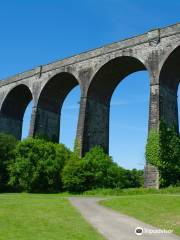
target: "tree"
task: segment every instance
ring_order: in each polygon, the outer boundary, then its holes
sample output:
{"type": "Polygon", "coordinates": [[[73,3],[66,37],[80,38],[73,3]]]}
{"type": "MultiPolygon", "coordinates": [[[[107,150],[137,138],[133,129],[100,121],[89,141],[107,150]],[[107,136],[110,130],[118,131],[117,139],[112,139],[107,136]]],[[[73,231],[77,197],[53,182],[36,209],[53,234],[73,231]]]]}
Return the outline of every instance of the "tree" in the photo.
{"type": "Polygon", "coordinates": [[[71,192],[81,192],[92,189],[97,188],[117,188],[117,187],[121,188],[125,187],[127,182],[126,175],[126,170],[120,167],[115,163],[113,161],[111,157],[104,153],[103,149],[99,147],[94,147],[81,159],[77,158],[77,155],[74,155],[74,157],[71,161],[67,162],[66,166],[64,167],[62,177],[63,185],[65,189],[71,192]]]}
{"type": "Polygon", "coordinates": [[[78,158],[76,154],[74,154],[70,161],[67,162],[63,170],[62,175],[63,188],[66,190],[68,190],[70,192],[79,193],[84,191],[88,189],[84,182],[86,182],[85,175],[83,167],[83,159],[78,158]]]}
{"type": "Polygon", "coordinates": [[[1,133],[0,136],[0,190],[3,191],[7,189],[7,183],[9,178],[7,169],[7,165],[10,160],[13,159],[14,155],[14,150],[17,143],[17,141],[13,136],[1,133]]]}
{"type": "Polygon", "coordinates": [[[144,170],[131,169],[133,170],[126,170],[126,183],[125,188],[135,188],[142,187],[144,182],[143,171],[144,170]]]}
{"type": "Polygon", "coordinates": [[[15,187],[28,192],[50,192],[59,191],[62,189],[61,174],[63,168],[65,164],[70,158],[71,153],[65,146],[61,144],[57,144],[43,140],[44,139],[37,139],[29,138],[17,144],[15,151],[15,158],[9,165],[9,169],[10,179],[9,184],[15,187]]]}

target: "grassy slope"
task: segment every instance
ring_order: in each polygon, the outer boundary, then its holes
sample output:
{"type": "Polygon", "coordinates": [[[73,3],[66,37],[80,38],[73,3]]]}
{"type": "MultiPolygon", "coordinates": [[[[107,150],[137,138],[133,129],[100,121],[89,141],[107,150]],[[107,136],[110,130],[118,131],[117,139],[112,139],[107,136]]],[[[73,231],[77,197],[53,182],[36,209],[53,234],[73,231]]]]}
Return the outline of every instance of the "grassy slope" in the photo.
{"type": "Polygon", "coordinates": [[[103,239],[81,216],[70,204],[68,200],[60,198],[60,195],[22,194],[0,194],[0,240],[6,240],[4,239],[13,240],[101,240],[103,239]]]}
{"type": "Polygon", "coordinates": [[[145,222],[158,227],[168,229],[173,229],[174,233],[180,235],[180,196],[168,195],[140,195],[138,196],[126,196],[118,197],[113,199],[101,201],[101,204],[107,207],[109,207],[119,211],[123,213],[134,217],[145,222]]]}

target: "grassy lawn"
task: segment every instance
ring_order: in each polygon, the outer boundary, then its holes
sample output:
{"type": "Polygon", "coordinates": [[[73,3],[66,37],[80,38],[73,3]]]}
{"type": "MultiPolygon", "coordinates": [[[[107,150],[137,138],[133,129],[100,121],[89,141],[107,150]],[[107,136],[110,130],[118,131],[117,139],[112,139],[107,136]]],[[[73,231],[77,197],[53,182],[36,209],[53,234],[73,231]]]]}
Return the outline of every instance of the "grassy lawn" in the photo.
{"type": "Polygon", "coordinates": [[[124,196],[102,201],[99,203],[104,206],[109,207],[120,212],[136,218],[142,221],[160,228],[171,229],[178,235],[180,235],[180,196],[170,195],[172,196],[166,195],[148,195],[128,196],[124,196]]]}
{"type": "Polygon", "coordinates": [[[56,194],[52,195],[34,194],[0,194],[0,240],[68,240],[103,240],[104,238],[95,231],[81,216],[78,211],[73,208],[67,200],[62,198],[61,195],[56,194]]]}

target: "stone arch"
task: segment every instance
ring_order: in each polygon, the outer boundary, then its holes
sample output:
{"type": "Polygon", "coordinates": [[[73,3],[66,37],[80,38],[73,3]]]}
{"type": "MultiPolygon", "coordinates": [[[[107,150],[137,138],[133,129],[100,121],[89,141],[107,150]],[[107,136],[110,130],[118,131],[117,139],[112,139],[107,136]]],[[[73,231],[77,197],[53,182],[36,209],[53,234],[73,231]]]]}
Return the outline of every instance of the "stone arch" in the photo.
{"type": "Polygon", "coordinates": [[[17,139],[21,139],[22,129],[23,116],[27,106],[33,98],[30,88],[23,84],[19,84],[21,85],[16,86],[9,91],[5,97],[0,110],[0,115],[1,121],[0,132],[3,132],[14,135],[17,139]]]}
{"type": "Polygon", "coordinates": [[[179,51],[180,43],[178,42],[176,42],[172,44],[167,46],[163,52],[161,48],[160,54],[161,52],[161,58],[158,58],[159,62],[159,70],[158,77],[159,77],[165,64],[171,55],[178,51],[179,51]]]}
{"type": "Polygon", "coordinates": [[[173,91],[175,91],[177,90],[180,79],[180,69],[179,71],[180,63],[180,45],[178,45],[166,56],[166,58],[161,67],[159,75],[159,83],[165,85],[170,89],[173,91]]]}
{"type": "Polygon", "coordinates": [[[99,70],[95,73],[91,80],[88,91],[88,96],[93,96],[93,92],[96,96],[101,96],[106,97],[108,101],[111,97],[115,88],[120,82],[122,80],[127,76],[134,72],[139,71],[146,70],[145,64],[141,62],[141,61],[134,57],[128,56],[121,56],[112,59],[106,63],[101,66],[99,70]]]}
{"type": "Polygon", "coordinates": [[[113,93],[116,87],[124,78],[133,73],[139,71],[147,70],[146,66],[141,61],[134,57],[128,56],[120,56],[122,57],[117,57],[109,61],[102,66],[96,73],[91,81],[87,94],[86,109],[85,124],[83,143],[83,148],[82,152],[84,153],[94,146],[98,145],[102,146],[108,154],[109,148],[109,119],[110,101],[113,93]]]}
{"type": "Polygon", "coordinates": [[[40,135],[45,136],[52,140],[57,142],[59,141],[60,119],[61,109],[64,101],[69,92],[76,86],[80,83],[78,81],[75,77],[75,76],[70,73],[66,72],[60,72],[55,75],[49,79],[42,89],[38,98],[37,103],[35,114],[34,128],[32,136],[33,135],[40,135]]]}
{"type": "Polygon", "coordinates": [[[177,96],[177,92],[180,80],[180,45],[177,46],[177,47],[172,50],[166,58],[160,70],[159,77],[159,81],[160,89],[159,93],[160,97],[160,118],[165,120],[165,122],[169,125],[173,125],[175,124],[178,128],[178,115],[177,96]]]}

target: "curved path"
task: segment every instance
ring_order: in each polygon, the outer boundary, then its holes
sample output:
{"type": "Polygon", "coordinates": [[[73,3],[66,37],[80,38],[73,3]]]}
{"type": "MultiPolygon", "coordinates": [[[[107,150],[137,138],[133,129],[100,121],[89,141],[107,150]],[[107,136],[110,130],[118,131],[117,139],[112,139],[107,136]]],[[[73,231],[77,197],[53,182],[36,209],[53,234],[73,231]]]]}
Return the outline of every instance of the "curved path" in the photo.
{"type": "Polygon", "coordinates": [[[81,213],[84,217],[87,220],[108,240],[134,240],[138,239],[149,240],[160,240],[164,239],[169,240],[180,240],[180,237],[173,234],[162,234],[158,233],[154,234],[144,233],[140,236],[135,235],[135,230],[138,226],[144,229],[151,229],[155,230],[158,228],[153,227],[138,220],[132,217],[127,216],[113,210],[100,206],[97,202],[103,198],[77,197],[68,198],[73,205],[78,208],[81,213]]]}

